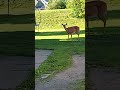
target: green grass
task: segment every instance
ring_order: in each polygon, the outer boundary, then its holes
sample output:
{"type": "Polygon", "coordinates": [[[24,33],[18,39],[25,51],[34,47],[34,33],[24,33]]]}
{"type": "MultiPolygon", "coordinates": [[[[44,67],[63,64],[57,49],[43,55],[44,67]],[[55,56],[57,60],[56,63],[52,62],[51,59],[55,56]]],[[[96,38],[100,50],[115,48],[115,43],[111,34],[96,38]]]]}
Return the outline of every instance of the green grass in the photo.
{"type": "MultiPolygon", "coordinates": [[[[45,62],[42,63],[36,71],[36,76],[40,76],[47,73],[47,74],[51,74],[51,76],[71,66],[72,62],[72,55],[77,54],[84,54],[85,50],[85,34],[84,29],[85,25],[84,23],[84,19],[79,19],[73,18],[70,16],[71,10],[43,10],[45,11],[40,11],[41,15],[40,33],[39,31],[38,33],[36,29],[35,38],[35,48],[38,49],[48,49],[53,50],[53,52],[48,58],[45,62]],[[77,25],[79,26],[81,30],[80,39],[78,39],[76,34],[74,34],[72,39],[68,39],[67,35],[61,24],[67,22],[68,24],[68,26],[77,25]]],[[[36,18],[40,18],[38,17],[40,16],[38,11],[36,11],[36,18]]],[[[38,19],[37,19],[35,20],[40,20],[38,19]]]]}
{"type": "MultiPolygon", "coordinates": [[[[53,30],[53,29],[57,31],[62,31],[58,29],[63,29],[62,25],[60,24],[64,23],[62,24],[67,23],[68,23],[68,27],[71,26],[75,25],[79,26],[82,31],[85,27],[84,25],[85,25],[84,19],[82,19],[72,18],[70,14],[71,14],[71,10],[69,9],[61,9],[63,10],[59,9],[57,10],[49,10],[35,11],[36,17],[36,22],[41,22],[40,25],[40,30],[45,31],[45,30],[49,30],[49,31],[53,30]],[[41,21],[40,19],[41,16],[41,21]]],[[[36,32],[38,31],[37,29],[36,32]]]]}
{"type": "Polygon", "coordinates": [[[40,66],[36,71],[36,76],[48,73],[50,74],[54,74],[59,72],[59,71],[63,70],[71,65],[72,61],[72,55],[75,54],[80,54],[84,53],[84,48],[85,50],[84,42],[85,44],[84,38],[82,38],[79,40],[78,41],[75,37],[73,40],[60,41],[59,39],[53,39],[47,40],[49,39],[36,40],[35,43],[36,41],[35,45],[36,49],[52,49],[53,51],[53,53],[49,56],[47,60],[40,65],[40,66]]]}

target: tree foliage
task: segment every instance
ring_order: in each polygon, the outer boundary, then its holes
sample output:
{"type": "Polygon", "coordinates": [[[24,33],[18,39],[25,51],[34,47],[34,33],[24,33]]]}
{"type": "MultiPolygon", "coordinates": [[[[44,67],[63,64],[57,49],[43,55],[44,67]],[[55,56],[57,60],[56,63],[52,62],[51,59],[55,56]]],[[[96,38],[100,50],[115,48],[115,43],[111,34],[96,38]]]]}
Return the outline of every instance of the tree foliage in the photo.
{"type": "Polygon", "coordinates": [[[66,0],[49,0],[48,5],[48,9],[65,9],[66,7],[66,0]]]}
{"type": "Polygon", "coordinates": [[[66,6],[69,10],[69,8],[73,8],[73,4],[74,0],[67,0],[66,2],[66,6]]]}
{"type": "Polygon", "coordinates": [[[75,17],[79,18],[84,17],[85,13],[85,0],[74,0],[72,4],[73,4],[73,8],[72,6],[73,10],[73,13],[71,14],[75,17]]]}

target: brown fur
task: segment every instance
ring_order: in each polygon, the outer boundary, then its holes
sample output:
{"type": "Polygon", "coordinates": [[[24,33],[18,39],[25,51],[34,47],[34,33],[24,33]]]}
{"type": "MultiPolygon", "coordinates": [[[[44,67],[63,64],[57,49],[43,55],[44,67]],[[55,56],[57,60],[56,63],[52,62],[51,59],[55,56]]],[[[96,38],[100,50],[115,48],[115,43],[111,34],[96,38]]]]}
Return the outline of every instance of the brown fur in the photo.
{"type": "Polygon", "coordinates": [[[67,24],[64,25],[62,24],[68,35],[68,39],[70,34],[72,39],[72,34],[76,33],[77,35],[78,33],[78,39],[79,37],[79,33],[80,31],[78,26],[75,26],[66,28],[66,26],[67,24]]]}
{"type": "Polygon", "coordinates": [[[104,23],[104,27],[106,27],[106,20],[107,8],[107,4],[105,2],[101,1],[93,1],[85,3],[85,18],[88,30],[89,28],[89,19],[93,17],[97,17],[103,21],[104,23]]]}

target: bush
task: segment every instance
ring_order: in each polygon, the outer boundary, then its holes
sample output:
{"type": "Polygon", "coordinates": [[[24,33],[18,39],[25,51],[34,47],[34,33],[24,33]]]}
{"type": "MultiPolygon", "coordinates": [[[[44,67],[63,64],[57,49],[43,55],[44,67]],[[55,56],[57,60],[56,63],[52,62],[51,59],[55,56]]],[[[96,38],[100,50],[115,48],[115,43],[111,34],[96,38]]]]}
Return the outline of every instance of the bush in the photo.
{"type": "Polygon", "coordinates": [[[73,3],[73,11],[72,15],[75,17],[80,18],[84,17],[85,13],[85,0],[74,0],[73,3]]]}
{"type": "Polygon", "coordinates": [[[66,0],[49,0],[48,5],[48,9],[65,9],[66,7],[66,0]]]}
{"type": "Polygon", "coordinates": [[[69,8],[73,8],[73,4],[74,0],[67,0],[66,2],[66,6],[69,10],[69,8]]]}

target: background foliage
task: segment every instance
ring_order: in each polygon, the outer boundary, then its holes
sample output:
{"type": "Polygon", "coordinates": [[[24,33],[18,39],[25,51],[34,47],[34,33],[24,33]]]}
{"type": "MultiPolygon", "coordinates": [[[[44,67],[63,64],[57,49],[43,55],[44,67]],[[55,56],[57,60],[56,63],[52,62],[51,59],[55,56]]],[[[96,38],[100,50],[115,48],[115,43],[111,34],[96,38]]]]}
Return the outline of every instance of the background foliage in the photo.
{"type": "Polygon", "coordinates": [[[72,10],[73,9],[72,15],[75,17],[79,18],[84,17],[85,13],[85,0],[75,0],[71,3],[73,4],[72,10]]]}
{"type": "Polygon", "coordinates": [[[48,9],[65,9],[66,7],[66,0],[49,0],[48,5],[48,9]]]}

